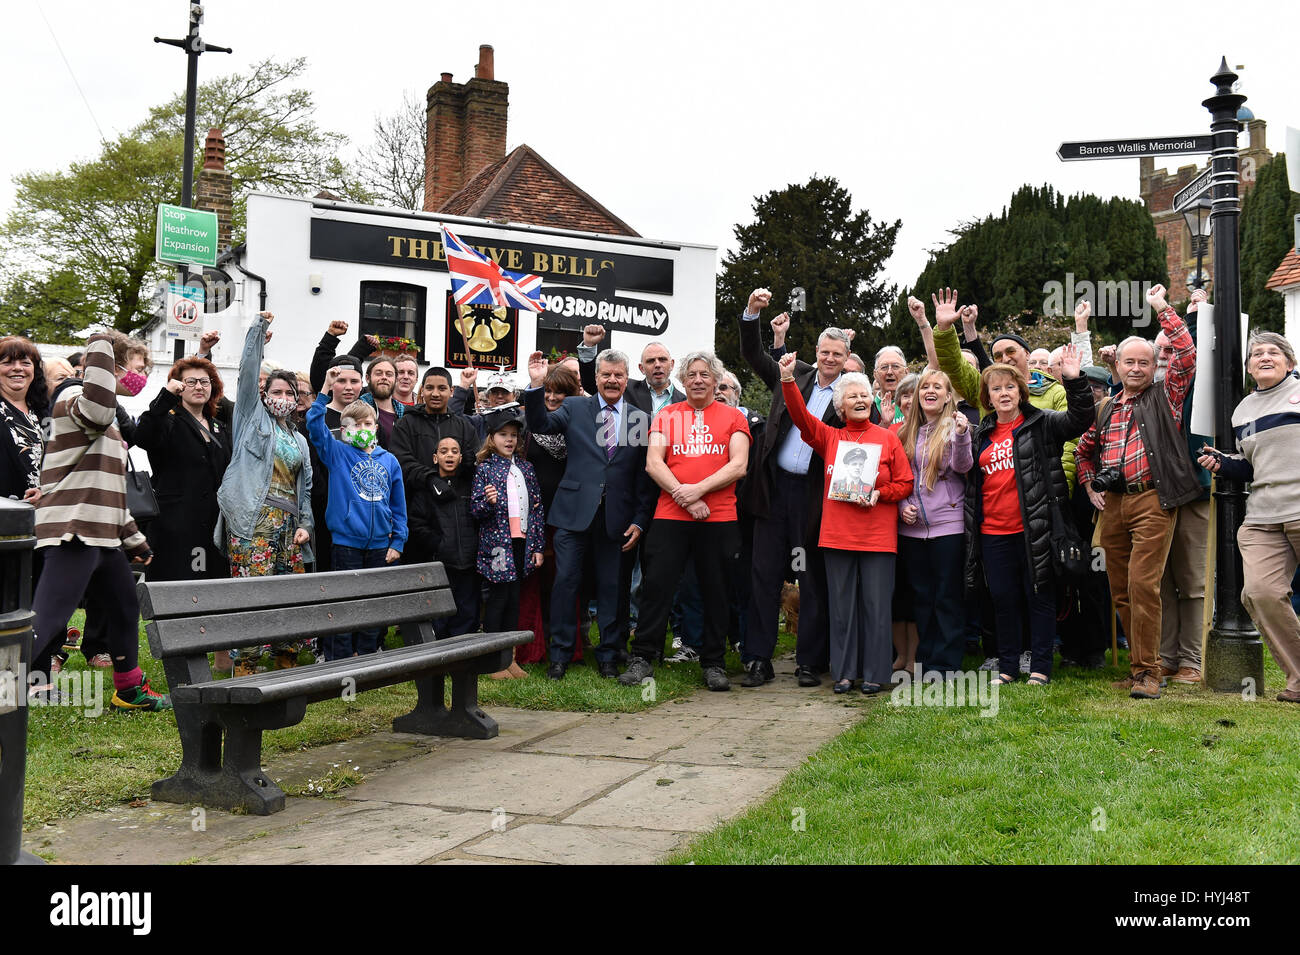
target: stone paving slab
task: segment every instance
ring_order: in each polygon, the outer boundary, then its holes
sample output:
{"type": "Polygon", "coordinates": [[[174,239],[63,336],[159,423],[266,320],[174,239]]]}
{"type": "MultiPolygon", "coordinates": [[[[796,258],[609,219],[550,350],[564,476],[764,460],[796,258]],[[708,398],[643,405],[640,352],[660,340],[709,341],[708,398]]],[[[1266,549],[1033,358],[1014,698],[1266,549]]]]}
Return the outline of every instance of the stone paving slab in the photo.
{"type": "Polygon", "coordinates": [[[688,837],[681,833],[606,827],[528,823],[503,833],[496,834],[466,849],[470,854],[509,859],[521,859],[547,863],[613,865],[650,864],[680,846],[688,837]]]}
{"type": "Polygon", "coordinates": [[[647,759],[683,742],[702,731],[700,719],[679,711],[665,711],[661,708],[643,713],[623,714],[595,714],[574,727],[525,746],[523,751],[588,756],[614,756],[635,759],[647,759]]]}
{"type": "Polygon", "coordinates": [[[385,767],[419,755],[424,755],[450,742],[444,738],[385,732],[377,732],[359,738],[288,753],[263,754],[264,769],[277,785],[287,792],[300,792],[309,780],[319,779],[342,767],[358,767],[362,775],[369,775],[385,767]]]}
{"type": "Polygon", "coordinates": [[[436,738],[442,745],[480,750],[503,750],[518,747],[539,737],[579,725],[590,718],[591,714],[559,711],[538,711],[489,706],[485,711],[499,723],[499,735],[491,740],[476,740],[456,738],[436,738]]]}
{"type": "Polygon", "coordinates": [[[270,816],[236,815],[212,808],[198,812],[196,807],[151,801],[144,807],[122,807],[116,811],[91,813],[25,834],[24,849],[52,857],[52,861],[96,865],[121,864],[173,864],[198,858],[241,842],[259,833],[269,833],[326,815],[333,807],[329,801],[318,799],[288,799],[285,810],[270,816]]]}
{"type": "Polygon", "coordinates": [[[368,803],[346,803],[334,811],[204,857],[201,861],[210,863],[269,864],[413,864],[428,859],[492,830],[494,819],[493,813],[477,812],[453,813],[421,806],[368,803]]]}
{"type": "Polygon", "coordinates": [[[697,694],[680,701],[672,701],[666,706],[685,715],[772,721],[827,723],[846,727],[861,718],[864,713],[865,698],[841,702],[792,691],[760,689],[746,691],[742,689],[724,693],[697,694]]]}
{"type": "Polygon", "coordinates": [[[485,751],[449,747],[427,757],[416,759],[388,770],[348,791],[349,800],[397,803],[491,811],[499,807],[509,814],[553,816],[571,809],[646,768],[649,764],[543,754],[485,751]]]}
{"type": "Polygon", "coordinates": [[[680,765],[661,763],[563,819],[565,825],[628,827],[683,832],[703,832],[744,810],[748,805],[774,791],[786,774],[784,770],[680,765]]]}
{"type": "Polygon", "coordinates": [[[791,769],[801,764],[810,752],[841,732],[841,726],[836,723],[773,720],[765,722],[749,719],[733,719],[723,718],[706,720],[704,730],[685,742],[660,755],[659,761],[685,764],[786,769],[791,769]]]}

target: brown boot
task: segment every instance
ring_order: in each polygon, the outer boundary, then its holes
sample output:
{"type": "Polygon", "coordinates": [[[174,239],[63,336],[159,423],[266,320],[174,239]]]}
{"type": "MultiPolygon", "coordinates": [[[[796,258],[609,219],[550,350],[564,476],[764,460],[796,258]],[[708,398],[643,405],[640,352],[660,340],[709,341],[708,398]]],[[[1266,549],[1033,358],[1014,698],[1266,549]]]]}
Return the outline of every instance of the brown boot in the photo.
{"type": "Polygon", "coordinates": [[[1202,676],[1200,670],[1190,667],[1183,667],[1169,677],[1174,683],[1194,685],[1202,682],[1202,676]]]}
{"type": "Polygon", "coordinates": [[[1154,671],[1143,671],[1139,678],[1135,680],[1129,696],[1135,699],[1159,699],[1161,695],[1160,688],[1160,681],[1154,671]]]}

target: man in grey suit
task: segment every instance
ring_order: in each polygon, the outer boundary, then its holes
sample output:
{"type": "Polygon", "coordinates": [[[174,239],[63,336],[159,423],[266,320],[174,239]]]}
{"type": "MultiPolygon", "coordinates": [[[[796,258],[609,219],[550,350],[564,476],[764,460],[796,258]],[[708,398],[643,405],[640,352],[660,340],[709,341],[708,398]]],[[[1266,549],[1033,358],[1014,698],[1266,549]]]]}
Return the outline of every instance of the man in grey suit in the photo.
{"type": "Polygon", "coordinates": [[[653,514],[659,491],[645,469],[650,417],[626,399],[628,359],[621,351],[605,350],[596,357],[595,395],[569,396],[555,412],[545,410],[543,384],[549,365],[541,351],[529,356],[528,369],[531,385],[523,397],[529,431],[540,434],[564,434],[566,447],[566,468],[548,513],[548,523],[556,529],[553,542],[557,571],[551,597],[551,637],[549,678],[562,680],[573,655],[577,628],[577,611],[585,553],[592,551],[597,587],[597,618],[601,639],[595,653],[601,677],[617,678],[617,653],[625,648],[628,635],[628,594],[636,547],[653,514]]]}

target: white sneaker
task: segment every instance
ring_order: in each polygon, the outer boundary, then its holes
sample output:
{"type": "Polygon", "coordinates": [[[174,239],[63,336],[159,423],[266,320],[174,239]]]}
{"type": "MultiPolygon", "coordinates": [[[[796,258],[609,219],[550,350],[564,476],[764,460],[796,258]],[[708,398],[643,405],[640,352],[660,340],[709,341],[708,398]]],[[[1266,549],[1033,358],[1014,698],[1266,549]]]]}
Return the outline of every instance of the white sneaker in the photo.
{"type": "Polygon", "coordinates": [[[677,651],[681,649],[683,645],[680,637],[674,636],[671,642],[671,650],[677,651]]]}
{"type": "Polygon", "coordinates": [[[1019,662],[1019,669],[1021,674],[1029,674],[1031,671],[1031,653],[1027,651],[1021,654],[1019,662]]]}
{"type": "Polygon", "coordinates": [[[980,671],[997,671],[999,668],[999,657],[988,657],[978,669],[980,671]]]}
{"type": "Polygon", "coordinates": [[[666,658],[664,662],[671,663],[697,662],[699,658],[698,652],[689,646],[681,646],[676,653],[666,658]]]}

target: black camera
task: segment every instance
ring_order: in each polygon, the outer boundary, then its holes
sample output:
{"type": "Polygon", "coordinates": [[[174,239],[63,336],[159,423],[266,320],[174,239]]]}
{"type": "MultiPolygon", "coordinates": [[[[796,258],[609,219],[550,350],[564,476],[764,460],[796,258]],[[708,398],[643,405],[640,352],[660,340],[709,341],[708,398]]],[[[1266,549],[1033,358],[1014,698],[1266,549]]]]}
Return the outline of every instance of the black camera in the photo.
{"type": "Polygon", "coordinates": [[[1108,467],[1100,470],[1096,473],[1091,483],[1091,489],[1099,493],[1112,492],[1122,492],[1126,486],[1123,473],[1120,469],[1113,467],[1108,467]]]}

